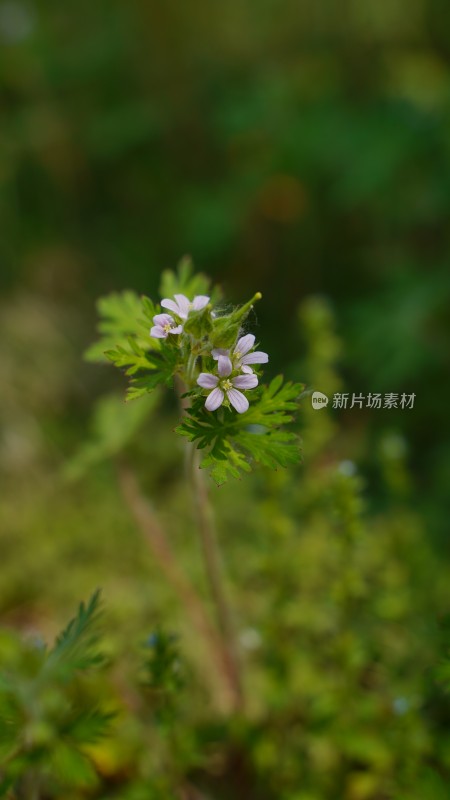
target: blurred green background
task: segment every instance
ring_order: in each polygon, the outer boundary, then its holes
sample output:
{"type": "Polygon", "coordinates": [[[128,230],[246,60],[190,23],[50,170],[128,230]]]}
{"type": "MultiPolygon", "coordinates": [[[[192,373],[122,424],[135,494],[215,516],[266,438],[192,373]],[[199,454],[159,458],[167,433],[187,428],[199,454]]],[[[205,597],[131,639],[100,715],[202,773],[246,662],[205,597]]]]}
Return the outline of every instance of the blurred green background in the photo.
{"type": "MultiPolygon", "coordinates": [[[[106,392],[122,392],[125,382],[111,370],[82,362],[82,353],[95,336],[95,300],[99,295],[128,288],[156,297],[161,271],[189,252],[197,267],[222,285],[231,302],[242,302],[259,289],[264,295],[251,325],[271,357],[268,374],[282,373],[323,391],[416,393],[414,409],[312,412],[305,406],[300,425],[304,440],[304,466],[288,477],[262,474],[217,494],[221,533],[243,630],[261,627],[267,653],[255,667],[259,697],[254,714],[267,715],[267,742],[251,736],[254,762],[276,775],[289,727],[284,712],[300,696],[301,751],[287,755],[277,800],[410,798],[420,770],[419,800],[445,798],[450,752],[432,755],[448,733],[450,712],[430,673],[444,655],[446,644],[449,491],[450,109],[450,8],[444,0],[375,0],[313,3],[299,0],[214,0],[51,3],[4,0],[0,1],[0,199],[2,234],[0,242],[1,534],[0,609],[5,625],[52,635],[79,599],[101,583],[117,627],[117,652],[162,621],[178,631],[181,611],[154,567],[118,498],[113,466],[103,462],[72,484],[60,476],[89,434],[92,408],[106,392]],[[342,569],[351,555],[333,551],[343,517],[352,543],[354,513],[364,531],[353,570],[335,596],[322,576],[342,569]],[[401,690],[409,693],[415,716],[386,748],[384,711],[401,690]],[[329,603],[341,603],[342,662],[329,666],[329,603]],[[365,572],[371,600],[362,621],[355,617],[354,585],[365,572]],[[364,695],[362,719],[348,721],[345,706],[358,690],[364,695]],[[328,669],[341,677],[346,689],[330,687],[328,669]],[[276,601],[282,633],[278,636],[270,611],[276,601]],[[356,738],[342,755],[343,727],[356,738]],[[403,765],[402,789],[395,785],[397,755],[403,765]],[[323,691],[328,699],[319,710],[310,708],[323,691]],[[410,754],[407,767],[399,754],[405,746],[410,754]],[[245,514],[243,533],[235,527],[245,514]]],[[[144,437],[131,450],[149,492],[155,496],[191,571],[201,585],[201,568],[185,534],[188,501],[184,493],[180,443],[173,440],[174,403],[169,398],[154,409],[144,437]]]]}

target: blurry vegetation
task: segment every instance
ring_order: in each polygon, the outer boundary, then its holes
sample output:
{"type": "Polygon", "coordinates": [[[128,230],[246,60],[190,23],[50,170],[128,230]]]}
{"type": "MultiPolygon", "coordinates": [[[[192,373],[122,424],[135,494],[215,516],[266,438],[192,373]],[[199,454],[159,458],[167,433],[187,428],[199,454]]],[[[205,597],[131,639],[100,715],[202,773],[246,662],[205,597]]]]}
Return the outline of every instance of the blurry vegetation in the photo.
{"type": "Polygon", "coordinates": [[[99,594],[95,593],[87,607],[81,604],[77,615],[58,637],[52,650],[48,652],[43,642],[36,638],[22,644],[11,634],[4,633],[2,643],[2,667],[0,679],[0,740],[2,748],[2,783],[0,787],[3,796],[11,791],[15,796],[23,798],[62,795],[64,791],[93,787],[97,784],[95,769],[81,748],[94,743],[106,733],[111,716],[99,708],[99,685],[93,690],[83,675],[101,664],[103,657],[95,650],[92,629],[97,617],[99,594]]]}
{"type": "MultiPolygon", "coordinates": [[[[128,287],[154,296],[162,267],[174,264],[183,252],[191,252],[198,266],[224,281],[236,300],[258,289],[272,300],[258,312],[277,367],[296,358],[295,315],[299,299],[311,293],[325,293],[333,299],[345,343],[345,371],[350,390],[416,392],[415,414],[381,412],[364,421],[367,432],[390,424],[411,442],[420,489],[417,498],[429,520],[430,533],[442,536],[448,512],[448,449],[444,444],[450,433],[445,401],[449,370],[448,323],[450,235],[447,222],[450,205],[450,22],[443,0],[396,0],[390,3],[327,0],[323,3],[231,0],[225,5],[197,0],[185,7],[173,2],[70,2],[58,7],[46,0],[34,6],[25,0],[1,0],[0,5],[0,44],[2,127],[0,146],[0,204],[4,232],[0,246],[0,282],[22,308],[33,292],[37,305],[28,312],[34,316],[43,304],[64,305],[84,321],[81,329],[69,324],[65,335],[82,346],[92,340],[94,297],[128,287]]],[[[33,327],[29,321],[23,340],[31,341],[33,327]]]]}
{"type": "Polygon", "coordinates": [[[0,775],[7,800],[29,798],[38,784],[41,799],[200,800],[448,800],[450,769],[448,670],[448,553],[446,535],[450,479],[448,395],[450,259],[450,16],[443,0],[308,3],[270,0],[169,2],[55,3],[0,0],[0,210],[3,234],[0,244],[0,382],[2,393],[0,424],[0,614],[0,775]],[[169,533],[171,547],[208,603],[183,476],[182,446],[170,430],[177,421],[170,398],[140,398],[132,408],[123,403],[124,381],[110,370],[83,363],[81,353],[94,338],[95,298],[125,288],[154,295],[163,270],[185,251],[238,299],[260,289],[266,299],[257,312],[273,370],[325,392],[416,392],[414,410],[313,410],[305,398],[301,415],[304,461],[301,467],[263,471],[214,492],[243,665],[247,706],[245,718],[227,717],[207,649],[185,615],[183,603],[167,583],[121,498],[116,464],[133,462],[169,533]],[[53,641],[79,601],[99,586],[105,600],[103,632],[93,651],[108,654],[103,666],[62,676],[41,642],[53,641]],[[106,735],[93,744],[59,736],[76,709],[91,712],[114,714],[106,735]]]}
{"type": "MultiPolygon", "coordinates": [[[[34,485],[16,486],[19,510],[2,501],[9,527],[0,582],[5,621],[23,628],[22,638],[5,630],[2,641],[2,675],[9,672],[13,652],[29,676],[32,664],[47,657],[32,642],[52,632],[75,594],[103,584],[108,609],[104,635],[109,664],[98,696],[102,713],[115,713],[106,736],[82,748],[94,773],[84,789],[82,777],[63,791],[60,780],[70,781],[72,750],[58,779],[46,770],[42,797],[105,798],[266,798],[270,800],[356,800],[445,798],[450,774],[450,702],[446,693],[448,644],[446,572],[432,548],[423,519],[411,506],[412,483],[399,436],[383,433],[373,454],[384,508],[372,509],[366,481],[356,462],[366,454],[350,450],[361,442],[349,443],[332,410],[312,411],[306,399],[302,405],[304,465],[274,472],[268,470],[219,488],[214,494],[236,618],[246,700],[246,714],[226,715],[205,644],[192,625],[181,602],[149,554],[122,501],[110,460],[111,455],[138,465],[146,492],[162,513],[174,551],[208,605],[194,528],[174,436],[170,429],[171,411],[147,405],[135,437],[132,406],[110,399],[99,402],[88,458],[75,457],[77,482],[67,484],[51,465],[34,485]],[[19,499],[26,496],[32,504],[28,509],[19,499]],[[119,447],[117,429],[124,434],[119,447]]],[[[313,297],[299,309],[305,358],[296,369],[330,393],[344,385],[334,366],[341,349],[328,303],[313,297]]],[[[69,684],[58,693],[51,722],[54,731],[66,719],[69,684]]],[[[8,773],[30,775],[30,768],[3,744],[8,773]]],[[[83,689],[78,708],[89,707],[92,689],[83,689]]],[[[46,706],[38,705],[39,724],[48,723],[46,706]]],[[[49,766],[57,758],[50,747],[49,766]]],[[[32,797],[19,792],[10,798],[32,797]]]]}

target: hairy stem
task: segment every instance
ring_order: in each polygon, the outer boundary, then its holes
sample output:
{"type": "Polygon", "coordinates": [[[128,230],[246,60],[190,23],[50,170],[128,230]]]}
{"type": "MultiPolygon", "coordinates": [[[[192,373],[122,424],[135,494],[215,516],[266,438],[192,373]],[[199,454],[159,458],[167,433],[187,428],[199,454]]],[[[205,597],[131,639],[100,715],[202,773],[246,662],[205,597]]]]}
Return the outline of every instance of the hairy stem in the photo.
{"type": "Polygon", "coordinates": [[[233,697],[235,710],[242,710],[244,702],[239,661],[231,613],[226,595],[222,562],[216,534],[213,512],[203,474],[199,466],[199,452],[195,445],[190,443],[188,453],[189,457],[188,461],[189,475],[195,507],[198,527],[207,577],[216,613],[218,625],[224,642],[233,697]]]}
{"type": "Polygon", "coordinates": [[[197,357],[192,351],[188,358],[186,369],[186,382],[189,387],[195,382],[194,378],[195,374],[195,368],[197,357]]]}
{"type": "Polygon", "coordinates": [[[215,669],[207,672],[213,682],[215,674],[219,677],[221,687],[220,706],[235,709],[236,704],[234,675],[228,652],[221,639],[217,634],[208,617],[202,600],[181,568],[177,559],[171,548],[166,534],[149,501],[142,493],[135,475],[131,468],[121,462],[118,466],[118,476],[123,496],[132,516],[145,538],[157,563],[180,599],[192,625],[198,632],[208,646],[215,669]]]}

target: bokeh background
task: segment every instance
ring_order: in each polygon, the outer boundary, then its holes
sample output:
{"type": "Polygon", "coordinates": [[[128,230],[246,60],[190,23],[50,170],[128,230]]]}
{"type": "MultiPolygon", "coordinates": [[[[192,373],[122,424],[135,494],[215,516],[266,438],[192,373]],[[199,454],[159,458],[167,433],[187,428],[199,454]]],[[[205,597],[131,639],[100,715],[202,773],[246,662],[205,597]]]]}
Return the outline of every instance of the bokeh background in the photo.
{"type": "MultiPolygon", "coordinates": [[[[6,626],[52,635],[79,599],[101,583],[123,643],[134,644],[142,631],[162,621],[178,631],[182,614],[144,549],[118,498],[114,468],[105,461],[68,482],[67,466],[91,434],[93,407],[108,392],[123,392],[125,381],[110,369],[83,362],[83,352],[95,337],[97,296],[129,288],[156,298],[161,273],[187,253],[238,303],[259,290],[264,294],[253,323],[264,350],[270,351],[269,376],[280,372],[323,391],[416,393],[414,409],[303,413],[304,465],[289,478],[262,475],[221,493],[217,500],[232,581],[249,584],[236,601],[251,642],[269,641],[272,655],[260,660],[287,690],[275,692],[267,674],[259,688],[275,716],[310,684],[312,693],[326,691],[329,584],[318,577],[347,563],[349,556],[332,550],[340,513],[362,515],[373,607],[367,612],[378,633],[362,622],[348,648],[354,656],[336,668],[350,692],[378,690],[377,668],[383,672],[381,709],[393,684],[413,682],[394,713],[416,708],[406,741],[414,762],[445,776],[450,754],[431,756],[448,729],[450,714],[432,675],[446,648],[449,495],[450,103],[450,9],[444,0],[337,1],[215,0],[50,3],[4,0],[0,1],[0,198],[2,233],[0,242],[1,536],[0,612],[6,626]],[[274,587],[286,629],[276,638],[268,586],[274,587]],[[366,632],[364,678],[357,677],[361,629],[366,632]],[[334,495],[336,474],[349,483],[347,500],[334,495]],[[296,575],[309,600],[295,603],[296,575]],[[390,584],[388,601],[372,579],[390,584]],[[307,655],[298,663],[296,630],[307,655]],[[309,564],[310,577],[302,580],[300,560],[309,564]],[[250,587],[268,597],[260,607],[250,587]],[[308,654],[318,646],[320,668],[308,654]],[[282,545],[279,564],[270,555],[282,545]],[[303,633],[311,615],[314,632],[303,633]],[[238,537],[235,522],[245,517],[238,537]]],[[[282,766],[289,788],[275,796],[291,799],[413,797],[391,788],[395,769],[383,747],[384,715],[348,723],[355,737],[350,755],[342,756],[342,696],[306,726],[299,775],[291,762],[282,766]]],[[[163,431],[175,410],[170,398],[161,403],[132,454],[199,583],[202,571],[183,534],[187,510],[179,448],[163,431]]],[[[280,745],[276,724],[256,759],[277,772],[280,745]]],[[[447,797],[434,772],[419,799],[447,797]]],[[[351,630],[356,611],[350,602],[342,613],[342,629],[351,630]]],[[[366,567],[359,565],[347,580],[346,589],[366,567]]],[[[310,717],[310,695],[297,723],[310,717]]],[[[413,785],[411,765],[404,784],[413,785]]]]}

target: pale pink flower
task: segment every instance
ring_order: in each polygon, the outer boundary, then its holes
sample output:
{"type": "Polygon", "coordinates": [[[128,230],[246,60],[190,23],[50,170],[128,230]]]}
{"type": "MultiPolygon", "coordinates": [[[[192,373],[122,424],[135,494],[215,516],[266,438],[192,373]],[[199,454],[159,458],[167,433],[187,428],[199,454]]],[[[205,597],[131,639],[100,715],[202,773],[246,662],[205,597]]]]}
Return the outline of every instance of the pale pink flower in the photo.
{"type": "Polygon", "coordinates": [[[161,306],[168,309],[177,315],[180,319],[187,320],[190,310],[198,311],[204,308],[208,303],[210,299],[208,296],[199,295],[194,297],[193,301],[190,301],[184,294],[175,294],[174,296],[175,300],[167,299],[163,299],[161,302],[161,306]]]}
{"type": "Polygon", "coordinates": [[[150,335],[155,338],[167,338],[168,334],[179,334],[183,331],[182,325],[177,324],[175,320],[168,314],[158,314],[153,317],[154,326],[150,329],[150,335]]]}
{"type": "Polygon", "coordinates": [[[213,411],[220,407],[224,401],[226,396],[233,407],[238,413],[243,413],[249,409],[249,402],[243,393],[239,389],[247,390],[254,388],[258,385],[258,379],[256,375],[242,375],[229,379],[232,370],[232,366],[229,359],[219,359],[218,368],[218,376],[211,373],[201,373],[197,380],[197,384],[203,388],[210,390],[205,402],[205,406],[209,411],[213,411]]]}
{"type": "Polygon", "coordinates": [[[244,373],[252,375],[253,371],[249,364],[267,363],[269,359],[268,354],[262,351],[256,351],[250,352],[254,345],[256,337],[252,334],[247,334],[239,339],[231,355],[230,350],[218,348],[212,350],[212,357],[220,363],[229,365],[230,369],[240,370],[244,373]]]}

